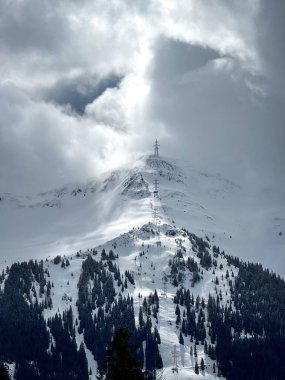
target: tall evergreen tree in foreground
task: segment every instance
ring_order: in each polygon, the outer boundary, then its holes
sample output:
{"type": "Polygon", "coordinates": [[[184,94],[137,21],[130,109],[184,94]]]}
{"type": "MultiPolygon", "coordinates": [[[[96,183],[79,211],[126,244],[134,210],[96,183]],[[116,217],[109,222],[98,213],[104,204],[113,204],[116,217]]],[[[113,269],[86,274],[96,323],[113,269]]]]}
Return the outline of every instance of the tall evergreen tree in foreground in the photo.
{"type": "Polygon", "coordinates": [[[9,372],[6,366],[2,363],[0,363],[0,380],[10,380],[9,372]]]}
{"type": "Polygon", "coordinates": [[[144,378],[139,362],[134,358],[136,347],[129,344],[129,338],[130,336],[128,330],[125,328],[118,328],[114,334],[113,339],[107,352],[107,361],[106,376],[106,380],[143,380],[144,378]]]}

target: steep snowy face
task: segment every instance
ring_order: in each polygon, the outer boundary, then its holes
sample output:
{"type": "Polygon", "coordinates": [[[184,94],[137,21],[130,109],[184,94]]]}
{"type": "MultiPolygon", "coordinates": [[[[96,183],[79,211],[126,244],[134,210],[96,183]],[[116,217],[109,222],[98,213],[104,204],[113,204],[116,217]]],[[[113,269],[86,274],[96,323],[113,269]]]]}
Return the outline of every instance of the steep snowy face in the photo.
{"type": "Polygon", "coordinates": [[[146,171],[152,172],[155,176],[165,180],[172,181],[179,183],[183,183],[184,176],[182,171],[179,167],[169,160],[167,160],[163,158],[155,157],[150,157],[152,156],[145,158],[145,167],[146,171]]]}
{"type": "Polygon", "coordinates": [[[145,180],[142,174],[143,173],[137,172],[139,173],[135,173],[128,178],[127,179],[123,184],[123,188],[122,195],[125,195],[131,198],[146,198],[151,196],[151,193],[149,189],[149,185],[145,180]]]}
{"type": "Polygon", "coordinates": [[[155,203],[160,219],[169,222],[175,223],[179,226],[190,227],[201,234],[209,233],[218,235],[221,228],[229,236],[230,232],[224,228],[229,227],[228,222],[223,225],[224,209],[229,207],[233,201],[241,196],[241,190],[239,186],[228,180],[221,177],[198,171],[191,167],[189,163],[172,159],[148,156],[143,159],[143,166],[139,169],[141,175],[148,183],[150,189],[154,190],[154,182],[157,181],[159,198],[155,203]]]}

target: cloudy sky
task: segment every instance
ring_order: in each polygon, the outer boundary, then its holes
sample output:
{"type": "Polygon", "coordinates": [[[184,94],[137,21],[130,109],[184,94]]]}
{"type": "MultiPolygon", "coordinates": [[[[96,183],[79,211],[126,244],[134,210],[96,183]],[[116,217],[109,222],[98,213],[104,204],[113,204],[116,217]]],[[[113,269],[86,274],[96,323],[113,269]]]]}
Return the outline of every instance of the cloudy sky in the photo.
{"type": "Polygon", "coordinates": [[[0,179],[1,191],[23,194],[45,190],[72,181],[87,178],[130,161],[135,157],[148,152],[156,136],[160,140],[163,154],[191,160],[195,166],[217,172],[232,179],[260,195],[271,194],[272,202],[283,202],[285,141],[285,72],[284,31],[285,2],[281,0],[215,0],[200,1],[130,0],[45,0],[1,0],[0,5],[0,179]]]}

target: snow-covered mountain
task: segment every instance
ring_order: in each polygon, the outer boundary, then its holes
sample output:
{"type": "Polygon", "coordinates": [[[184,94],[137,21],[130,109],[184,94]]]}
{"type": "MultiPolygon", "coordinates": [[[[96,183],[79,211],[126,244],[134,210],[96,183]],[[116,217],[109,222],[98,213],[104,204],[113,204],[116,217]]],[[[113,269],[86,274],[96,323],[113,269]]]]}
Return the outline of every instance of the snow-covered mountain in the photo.
{"type": "MultiPolygon", "coordinates": [[[[273,234],[254,244],[248,231],[254,221],[244,190],[238,185],[226,179],[195,170],[187,162],[171,159],[148,156],[142,158],[131,167],[108,173],[100,179],[93,179],[85,183],[70,184],[58,189],[27,197],[17,197],[10,194],[0,194],[1,236],[2,267],[32,258],[43,261],[39,270],[32,264],[23,267],[15,265],[1,275],[0,282],[1,290],[5,296],[12,275],[18,282],[24,298],[30,304],[43,305],[42,315],[48,324],[50,339],[50,353],[57,347],[57,339],[53,332],[52,323],[57,323],[58,315],[63,316],[71,310],[74,337],[78,347],[83,346],[86,353],[90,379],[95,379],[97,371],[96,350],[88,337],[92,330],[88,329],[85,318],[88,312],[96,327],[100,321],[96,320],[102,309],[106,319],[112,320],[112,312],[123,297],[131,308],[138,331],[142,331],[151,322],[149,333],[160,336],[158,344],[163,366],[158,372],[163,379],[167,380],[177,376],[181,379],[195,379],[202,375],[206,379],[216,378],[219,364],[210,348],[221,344],[215,340],[214,320],[208,305],[213,301],[224,319],[230,313],[233,318],[239,318],[237,295],[244,290],[234,286],[236,279],[240,285],[240,271],[243,266],[229,255],[247,258],[247,252],[254,251],[262,245],[265,253],[271,243],[277,239],[281,253],[285,238],[277,232],[284,227],[284,219],[278,218],[278,228],[269,220],[262,226],[273,234]],[[200,374],[195,373],[195,363],[201,365],[202,358],[206,369],[199,370],[200,374]],[[112,282],[110,299],[105,288],[108,281],[112,282]],[[158,197],[154,197],[154,181],[158,180],[158,197]],[[195,326],[195,333],[191,333],[191,319],[195,326]],[[105,296],[100,302],[98,298],[102,291],[105,296]],[[153,302],[155,293],[158,299],[153,302]]],[[[245,326],[240,332],[236,320],[232,322],[232,336],[254,339],[258,335],[258,328],[245,326]]],[[[147,339],[141,335],[145,358],[144,367],[147,362],[147,339]]]]}
{"type": "Polygon", "coordinates": [[[34,196],[15,196],[11,194],[0,194],[0,247],[8,263],[25,258],[43,258],[60,254],[70,254],[77,250],[96,246],[134,227],[138,227],[152,220],[154,182],[156,178],[159,183],[159,201],[156,205],[161,223],[169,223],[186,228],[200,236],[209,235],[214,242],[233,254],[248,260],[257,261],[285,276],[285,242],[283,233],[285,225],[284,209],[264,208],[264,200],[260,199],[259,194],[249,194],[246,189],[218,175],[213,175],[193,168],[189,162],[174,159],[145,156],[132,165],[82,183],[74,183],[34,196]],[[274,250],[274,260],[271,259],[274,250]]]}
{"type": "MultiPolygon", "coordinates": [[[[215,271],[211,270],[208,271],[201,267],[192,244],[184,231],[167,224],[161,225],[159,229],[161,235],[157,236],[157,226],[149,222],[138,229],[133,229],[98,247],[94,259],[100,259],[100,253],[104,248],[107,253],[112,249],[117,257],[116,262],[121,272],[130,271],[134,278],[134,285],[128,283],[128,288],[124,290],[123,295],[128,294],[133,297],[136,322],[138,323],[139,308],[143,302],[143,298],[148,299],[149,295],[157,291],[159,298],[159,310],[157,320],[152,316],[153,326],[157,326],[161,340],[159,349],[164,365],[163,372],[164,379],[173,379],[173,354],[176,349],[179,379],[199,378],[194,372],[195,363],[204,359],[206,370],[202,373],[205,379],[217,378],[213,371],[214,360],[204,353],[204,344],[196,345],[197,357],[190,355],[191,345],[194,350],[194,343],[185,337],[184,345],[179,344],[180,327],[176,325],[176,319],[174,299],[178,287],[172,283],[170,279],[164,281],[165,275],[170,276],[169,260],[174,260],[177,250],[182,248],[184,261],[189,257],[193,257],[198,266],[202,279],[193,287],[191,286],[193,275],[189,270],[185,270],[183,283],[190,288],[195,300],[198,295],[202,299],[206,300],[210,295],[222,294],[221,304],[225,306],[230,302],[230,281],[234,278],[226,279],[226,272],[229,271],[234,277],[238,270],[232,265],[228,266],[226,258],[220,256],[217,260],[217,267],[215,271]],[[219,285],[215,283],[217,276],[220,280],[219,285]]],[[[58,312],[62,313],[71,306],[74,311],[75,318],[79,318],[76,305],[78,298],[78,281],[82,268],[82,263],[92,251],[85,252],[81,252],[68,257],[70,266],[64,268],[49,261],[44,263],[44,268],[48,270],[54,285],[52,289],[52,297],[53,307],[44,311],[45,319],[53,316],[58,312]]],[[[86,348],[89,365],[95,378],[97,365],[90,351],[86,348]]],[[[84,335],[77,333],[77,343],[79,347],[84,335]]],[[[181,307],[181,314],[187,308],[181,307]]],[[[117,288],[118,293],[121,288],[117,288]]]]}

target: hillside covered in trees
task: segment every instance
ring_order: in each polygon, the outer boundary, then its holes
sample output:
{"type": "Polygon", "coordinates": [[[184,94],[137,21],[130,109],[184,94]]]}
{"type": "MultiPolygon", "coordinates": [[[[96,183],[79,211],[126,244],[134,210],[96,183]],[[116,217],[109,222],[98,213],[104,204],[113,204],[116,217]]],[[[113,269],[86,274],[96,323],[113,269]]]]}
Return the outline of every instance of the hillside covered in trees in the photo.
{"type": "Polygon", "coordinates": [[[192,233],[165,225],[161,234],[161,245],[156,244],[157,237],[154,227],[149,224],[136,231],[132,230],[99,248],[77,253],[67,258],[59,256],[52,260],[15,263],[0,274],[0,361],[12,364],[15,380],[38,379],[75,379],[86,380],[100,378],[113,379],[109,361],[118,367],[120,358],[110,351],[115,350],[116,340],[114,333],[124,327],[138,375],[151,380],[159,376],[169,377],[172,370],[199,376],[222,376],[228,379],[284,379],[285,367],[283,360],[285,349],[285,283],[283,279],[258,264],[244,262],[226,254],[217,245],[212,245],[209,238],[200,238],[192,233]],[[181,357],[173,360],[174,348],[181,357]],[[161,257],[167,253],[168,258],[162,265],[161,257]]]}

